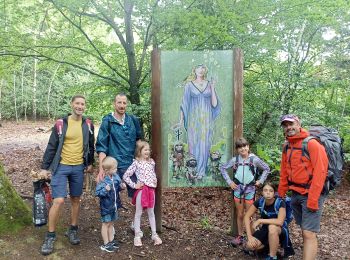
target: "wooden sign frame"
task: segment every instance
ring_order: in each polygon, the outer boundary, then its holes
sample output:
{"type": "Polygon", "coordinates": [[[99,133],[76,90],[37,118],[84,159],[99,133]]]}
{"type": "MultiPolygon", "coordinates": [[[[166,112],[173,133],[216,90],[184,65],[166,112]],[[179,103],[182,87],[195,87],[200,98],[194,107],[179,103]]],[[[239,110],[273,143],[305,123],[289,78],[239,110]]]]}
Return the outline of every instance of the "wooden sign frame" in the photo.
{"type": "MultiPolygon", "coordinates": [[[[151,56],[152,76],[152,91],[151,104],[152,110],[151,114],[152,118],[152,132],[151,136],[152,140],[151,146],[152,150],[152,156],[156,164],[156,173],[158,181],[158,185],[156,191],[156,199],[155,210],[157,231],[161,233],[162,227],[162,212],[161,208],[162,202],[162,146],[161,142],[162,140],[162,135],[161,128],[162,130],[161,115],[161,74],[160,57],[161,51],[158,49],[154,49],[151,56]]],[[[243,54],[241,49],[235,48],[233,51],[233,79],[232,86],[234,95],[233,100],[233,130],[232,132],[233,136],[232,150],[236,139],[243,136],[243,54]]],[[[237,234],[236,216],[234,202],[232,199],[231,212],[231,228],[233,235],[237,234]]],[[[236,151],[232,151],[233,154],[236,151]]]]}

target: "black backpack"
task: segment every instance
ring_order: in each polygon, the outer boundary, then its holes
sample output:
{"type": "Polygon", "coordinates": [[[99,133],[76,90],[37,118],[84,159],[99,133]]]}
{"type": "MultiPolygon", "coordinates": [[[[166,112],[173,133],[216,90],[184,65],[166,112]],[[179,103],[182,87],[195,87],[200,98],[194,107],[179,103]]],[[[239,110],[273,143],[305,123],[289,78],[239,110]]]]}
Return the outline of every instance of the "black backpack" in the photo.
{"type": "Polygon", "coordinates": [[[41,226],[46,225],[48,220],[49,204],[49,200],[51,200],[51,197],[49,189],[46,180],[38,180],[40,181],[33,182],[34,189],[33,204],[33,224],[38,227],[41,226]]]}
{"type": "MultiPolygon", "coordinates": [[[[308,159],[310,159],[308,148],[308,142],[313,139],[316,139],[319,143],[323,145],[327,154],[328,160],[328,173],[324,188],[323,193],[328,194],[330,190],[332,190],[339,186],[343,172],[344,159],[343,144],[342,140],[339,135],[337,130],[332,128],[328,128],[321,125],[311,125],[309,131],[310,135],[303,140],[302,145],[302,156],[304,156],[308,159]]],[[[285,152],[288,148],[288,142],[285,146],[285,152]]]]}

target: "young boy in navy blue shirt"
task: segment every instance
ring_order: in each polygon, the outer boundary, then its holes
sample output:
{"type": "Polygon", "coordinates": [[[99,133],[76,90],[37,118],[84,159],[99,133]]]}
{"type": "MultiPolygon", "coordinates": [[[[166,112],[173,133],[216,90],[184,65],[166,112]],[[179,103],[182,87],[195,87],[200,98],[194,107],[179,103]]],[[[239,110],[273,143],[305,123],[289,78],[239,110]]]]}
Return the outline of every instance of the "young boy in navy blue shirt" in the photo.
{"type": "Polygon", "coordinates": [[[96,194],[100,199],[101,223],[102,221],[101,233],[103,240],[104,244],[100,247],[102,251],[110,252],[114,252],[119,246],[114,239],[114,235],[115,231],[114,226],[114,221],[118,219],[118,214],[117,210],[120,203],[119,195],[121,180],[117,172],[117,161],[113,157],[107,156],[102,163],[102,167],[105,173],[104,179],[97,184],[96,190],[96,194]]]}

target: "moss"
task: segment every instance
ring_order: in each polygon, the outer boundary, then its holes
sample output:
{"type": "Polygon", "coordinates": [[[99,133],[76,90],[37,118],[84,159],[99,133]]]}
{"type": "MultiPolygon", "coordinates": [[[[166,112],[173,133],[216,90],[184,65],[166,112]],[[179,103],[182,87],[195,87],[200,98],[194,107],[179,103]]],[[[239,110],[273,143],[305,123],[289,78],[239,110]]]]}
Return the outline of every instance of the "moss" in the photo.
{"type": "Polygon", "coordinates": [[[25,203],[17,193],[4,173],[4,168],[0,162],[0,233],[7,233],[17,231],[23,227],[31,224],[32,220],[31,210],[25,203]]]}

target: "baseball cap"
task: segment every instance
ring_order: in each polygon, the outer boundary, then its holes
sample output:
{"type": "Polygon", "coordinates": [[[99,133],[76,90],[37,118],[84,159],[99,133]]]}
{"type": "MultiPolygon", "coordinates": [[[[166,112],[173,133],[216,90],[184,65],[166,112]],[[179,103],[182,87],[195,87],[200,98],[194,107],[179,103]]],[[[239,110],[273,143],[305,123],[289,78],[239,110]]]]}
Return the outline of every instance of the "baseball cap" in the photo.
{"type": "Polygon", "coordinates": [[[282,126],[282,123],[286,121],[291,122],[298,122],[300,125],[300,120],[296,115],[292,114],[287,114],[280,117],[280,123],[282,126]]]}

